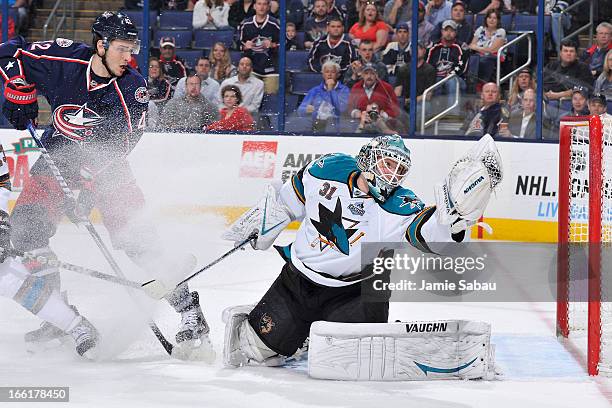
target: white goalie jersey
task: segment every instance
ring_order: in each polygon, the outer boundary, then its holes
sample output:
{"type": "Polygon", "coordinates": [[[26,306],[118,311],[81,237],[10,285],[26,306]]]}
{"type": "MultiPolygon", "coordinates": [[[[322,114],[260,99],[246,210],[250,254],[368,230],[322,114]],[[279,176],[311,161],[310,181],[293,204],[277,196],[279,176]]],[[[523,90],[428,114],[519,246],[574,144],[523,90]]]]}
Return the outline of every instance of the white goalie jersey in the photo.
{"type": "Polygon", "coordinates": [[[281,187],[279,201],[288,208],[293,218],[302,221],[295,240],[291,245],[277,248],[282,256],[313,282],[330,287],[346,286],[367,278],[362,269],[373,260],[362,261],[362,244],[368,242],[377,243],[406,242],[423,251],[430,252],[427,242],[446,242],[452,240],[449,226],[439,224],[435,215],[436,206],[427,207],[411,190],[399,187],[384,203],[377,202],[374,198],[358,189],[356,182],[360,174],[355,157],[343,154],[333,154],[324,156],[308,165],[281,187]]]}

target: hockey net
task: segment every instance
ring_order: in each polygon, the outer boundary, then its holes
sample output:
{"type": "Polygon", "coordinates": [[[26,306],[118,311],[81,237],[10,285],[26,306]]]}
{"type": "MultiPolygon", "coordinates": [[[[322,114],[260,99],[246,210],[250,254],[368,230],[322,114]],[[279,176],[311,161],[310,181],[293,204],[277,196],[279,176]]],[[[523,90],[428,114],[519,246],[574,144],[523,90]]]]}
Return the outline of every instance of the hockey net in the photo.
{"type": "Polygon", "coordinates": [[[559,242],[557,268],[557,334],[567,338],[572,332],[587,333],[587,366],[590,375],[612,375],[612,306],[609,300],[612,288],[612,259],[610,255],[612,239],[612,117],[604,116],[561,118],[560,133],[558,235],[559,242]]]}

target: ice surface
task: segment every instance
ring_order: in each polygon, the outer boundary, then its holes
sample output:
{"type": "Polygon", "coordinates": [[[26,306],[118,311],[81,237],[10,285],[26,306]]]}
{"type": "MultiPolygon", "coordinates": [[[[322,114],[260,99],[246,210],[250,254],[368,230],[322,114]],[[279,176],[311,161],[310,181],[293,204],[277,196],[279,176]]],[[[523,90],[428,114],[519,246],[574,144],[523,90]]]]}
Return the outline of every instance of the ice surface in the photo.
{"type": "MultiPolygon", "coordinates": [[[[39,321],[9,299],[0,299],[0,386],[70,386],[70,407],[266,407],[402,407],[437,408],[482,407],[509,408],[552,407],[610,407],[612,399],[612,380],[588,378],[584,370],[584,354],[578,358],[554,337],[554,305],[517,303],[483,304],[391,304],[391,319],[405,320],[454,318],[486,320],[492,323],[498,363],[505,375],[498,381],[462,381],[379,383],[336,382],[308,379],[304,362],[297,362],[286,368],[248,367],[234,370],[222,368],[220,356],[213,366],[169,359],[145,323],[151,314],[167,336],[173,339],[179,320],[178,316],[167,304],[141,298],[138,308],[122,288],[70,272],[63,272],[63,286],[68,289],[70,301],[99,328],[103,337],[101,362],[89,362],[78,359],[72,349],[65,348],[32,355],[24,350],[23,333],[38,327],[39,321]]],[[[213,343],[220,355],[223,342],[222,311],[226,306],[256,302],[279,272],[282,262],[275,251],[256,252],[250,249],[233,255],[195,279],[191,287],[199,291],[204,312],[210,324],[213,343]]],[[[204,265],[232,247],[218,238],[222,229],[222,220],[212,216],[202,216],[189,223],[176,223],[159,216],[160,230],[170,249],[191,251],[198,257],[198,265],[204,265]]],[[[62,225],[52,243],[61,260],[111,272],[86,233],[71,225],[62,225]]],[[[133,267],[122,253],[116,252],[116,256],[130,278],[138,280],[148,276],[133,267]]],[[[289,230],[279,238],[286,243],[293,237],[289,230]]]]}

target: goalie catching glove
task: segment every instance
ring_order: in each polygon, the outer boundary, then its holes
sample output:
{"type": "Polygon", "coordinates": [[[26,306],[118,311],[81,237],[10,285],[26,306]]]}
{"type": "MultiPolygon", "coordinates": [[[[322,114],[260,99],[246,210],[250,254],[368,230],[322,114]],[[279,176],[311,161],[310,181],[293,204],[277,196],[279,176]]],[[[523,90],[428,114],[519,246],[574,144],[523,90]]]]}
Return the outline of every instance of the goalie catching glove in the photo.
{"type": "Polygon", "coordinates": [[[254,249],[265,250],[270,247],[278,236],[287,226],[291,221],[289,209],[278,200],[278,194],[275,188],[270,184],[266,187],[264,195],[256,205],[246,212],[225,231],[222,236],[223,239],[233,241],[237,244],[247,239],[252,233],[256,233],[257,237],[250,242],[254,249]]]}
{"type": "MultiPolygon", "coordinates": [[[[481,138],[467,154],[456,162],[443,182],[438,184],[434,188],[436,203],[438,211],[436,211],[438,222],[443,225],[450,225],[452,234],[457,234],[476,224],[484,212],[494,188],[501,182],[503,175],[501,157],[491,136],[487,134],[481,138]]],[[[490,234],[492,232],[491,227],[481,222],[490,234]]]]}

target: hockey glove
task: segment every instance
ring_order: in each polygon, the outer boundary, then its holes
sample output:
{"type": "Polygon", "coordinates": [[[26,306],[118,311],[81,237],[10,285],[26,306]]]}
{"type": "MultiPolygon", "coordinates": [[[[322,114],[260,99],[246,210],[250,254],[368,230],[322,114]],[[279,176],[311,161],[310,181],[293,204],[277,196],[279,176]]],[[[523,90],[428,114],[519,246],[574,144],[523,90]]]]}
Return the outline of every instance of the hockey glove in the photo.
{"type": "Polygon", "coordinates": [[[88,221],[90,215],[95,205],[95,193],[93,179],[91,172],[85,167],[80,169],[81,181],[81,188],[75,202],[69,203],[67,205],[66,214],[73,223],[78,224],[88,221]]]}
{"type": "Polygon", "coordinates": [[[272,185],[267,185],[264,197],[261,198],[258,204],[246,212],[223,233],[222,238],[228,240],[233,241],[237,244],[247,239],[253,232],[257,233],[257,238],[250,243],[254,249],[265,250],[270,247],[278,236],[291,221],[289,211],[283,204],[278,201],[277,192],[272,185]]]}
{"type": "Polygon", "coordinates": [[[36,90],[34,84],[28,84],[23,76],[17,76],[12,78],[5,84],[4,95],[5,99],[2,110],[3,114],[6,118],[13,126],[16,130],[25,130],[30,121],[35,121],[38,115],[38,108],[36,90]]]}
{"type": "Polygon", "coordinates": [[[0,211],[0,248],[3,250],[0,254],[0,263],[4,262],[8,256],[8,251],[11,247],[10,238],[11,227],[9,223],[9,217],[7,213],[1,210],[0,211]]]}
{"type": "MultiPolygon", "coordinates": [[[[439,224],[449,225],[452,234],[456,234],[476,224],[484,212],[494,188],[501,182],[503,175],[501,158],[493,140],[490,135],[485,135],[477,143],[465,156],[456,162],[443,182],[436,185],[434,189],[437,208],[436,212],[439,224]]],[[[490,232],[490,226],[482,225],[490,232]]]]}

